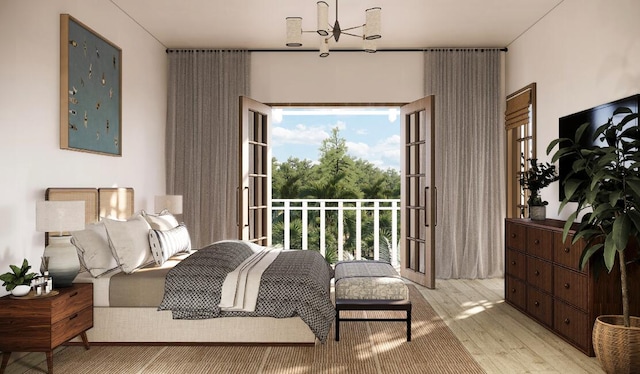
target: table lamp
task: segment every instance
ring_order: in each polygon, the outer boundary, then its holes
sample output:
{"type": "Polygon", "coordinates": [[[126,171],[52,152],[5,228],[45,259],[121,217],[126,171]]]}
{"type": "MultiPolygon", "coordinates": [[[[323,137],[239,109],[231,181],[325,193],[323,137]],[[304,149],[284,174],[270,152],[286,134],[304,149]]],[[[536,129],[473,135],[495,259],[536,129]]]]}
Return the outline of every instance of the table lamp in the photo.
{"type": "Polygon", "coordinates": [[[53,281],[54,288],[71,286],[80,269],[80,264],[75,246],[71,242],[70,231],[82,230],[85,226],[85,201],[37,201],[36,206],[36,230],[40,232],[49,232],[48,245],[44,251],[41,272],[48,271],[53,281]]]}
{"type": "Polygon", "coordinates": [[[175,215],[178,214],[182,214],[182,195],[164,195],[162,196],[155,196],[154,207],[155,212],[159,213],[166,209],[166,210],[175,215]]]}

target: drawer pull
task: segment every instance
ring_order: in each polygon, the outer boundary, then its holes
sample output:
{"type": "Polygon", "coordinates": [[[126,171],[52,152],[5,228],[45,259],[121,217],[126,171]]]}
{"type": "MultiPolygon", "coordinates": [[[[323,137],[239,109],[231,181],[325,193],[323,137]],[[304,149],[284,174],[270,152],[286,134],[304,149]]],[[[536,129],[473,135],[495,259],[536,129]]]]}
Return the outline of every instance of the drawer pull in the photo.
{"type": "Polygon", "coordinates": [[[514,288],[512,288],[511,292],[514,293],[516,293],[516,289],[514,288]]]}
{"type": "Polygon", "coordinates": [[[541,273],[537,270],[535,270],[534,274],[537,276],[541,275],[539,274],[541,273]]]}
{"type": "Polygon", "coordinates": [[[570,288],[570,284],[569,283],[565,283],[564,286],[565,289],[569,289],[570,288]]]}
{"type": "Polygon", "coordinates": [[[538,245],[539,243],[540,245],[540,241],[537,239],[535,239],[534,242],[534,244],[538,245]]]}
{"type": "Polygon", "coordinates": [[[540,305],[539,301],[535,301],[534,304],[536,307],[539,307],[540,305]]]}
{"type": "Polygon", "coordinates": [[[78,314],[76,313],[68,318],[70,319],[68,320],[72,320],[78,317],[78,314]]]}
{"type": "Polygon", "coordinates": [[[72,293],[72,295],[71,293],[69,297],[72,298],[70,297],[74,297],[78,295],[78,292],[76,291],[72,293]]]}
{"type": "Polygon", "coordinates": [[[516,234],[514,233],[512,233],[511,236],[511,238],[516,238],[516,234]]]}
{"type": "Polygon", "coordinates": [[[511,261],[512,266],[513,265],[516,265],[516,261],[511,261]]]}
{"type": "Polygon", "coordinates": [[[564,250],[565,253],[569,253],[570,252],[570,248],[569,247],[565,247],[564,250]]]}
{"type": "Polygon", "coordinates": [[[569,318],[565,318],[564,321],[565,324],[569,325],[570,323],[570,319],[569,318]]]}

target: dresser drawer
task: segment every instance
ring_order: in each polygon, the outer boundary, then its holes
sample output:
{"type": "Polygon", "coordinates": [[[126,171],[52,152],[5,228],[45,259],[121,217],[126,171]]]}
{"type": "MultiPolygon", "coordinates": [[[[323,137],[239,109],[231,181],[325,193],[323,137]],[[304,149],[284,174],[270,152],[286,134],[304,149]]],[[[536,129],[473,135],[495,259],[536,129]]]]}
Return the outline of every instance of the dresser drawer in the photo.
{"type": "Polygon", "coordinates": [[[550,261],[552,260],[553,246],[553,232],[551,231],[530,227],[526,228],[527,236],[527,248],[526,250],[528,254],[540,257],[550,261]]]}
{"type": "Polygon", "coordinates": [[[526,271],[526,258],[524,253],[511,249],[507,249],[506,256],[506,273],[513,276],[520,278],[525,277],[526,271]]]}
{"type": "Polygon", "coordinates": [[[546,292],[550,293],[552,292],[553,276],[553,267],[551,263],[535,258],[531,257],[527,257],[527,282],[532,285],[546,292]]]}
{"type": "Polygon", "coordinates": [[[527,312],[547,326],[552,326],[553,301],[551,296],[536,289],[529,287],[527,290],[527,312]]]}
{"type": "Polygon", "coordinates": [[[523,310],[526,310],[526,287],[525,283],[511,276],[506,275],[505,299],[511,303],[515,306],[523,310]]]}
{"type": "Polygon", "coordinates": [[[587,310],[588,298],[588,288],[587,275],[583,274],[583,273],[556,266],[554,268],[554,294],[556,297],[585,311],[587,310]]]}
{"type": "Polygon", "coordinates": [[[582,349],[586,354],[591,350],[591,338],[592,326],[589,322],[587,314],[564,303],[556,300],[554,307],[554,330],[582,349]]]}
{"type": "Polygon", "coordinates": [[[526,227],[522,225],[513,223],[507,221],[505,230],[506,242],[507,247],[518,250],[522,251],[526,251],[526,227]]]}
{"type": "Polygon", "coordinates": [[[575,270],[580,271],[580,259],[584,246],[584,242],[582,239],[574,244],[571,243],[573,238],[570,234],[564,243],[562,240],[563,235],[560,231],[556,233],[554,233],[554,262],[561,264],[575,270]]]}
{"type": "Polygon", "coordinates": [[[93,289],[92,284],[74,284],[69,292],[65,292],[52,300],[51,323],[54,323],[74,314],[92,305],[93,301],[93,289]]]}
{"type": "Polygon", "coordinates": [[[74,313],[53,324],[51,328],[51,348],[56,347],[85,331],[93,327],[93,307],[91,306],[74,313]]]}

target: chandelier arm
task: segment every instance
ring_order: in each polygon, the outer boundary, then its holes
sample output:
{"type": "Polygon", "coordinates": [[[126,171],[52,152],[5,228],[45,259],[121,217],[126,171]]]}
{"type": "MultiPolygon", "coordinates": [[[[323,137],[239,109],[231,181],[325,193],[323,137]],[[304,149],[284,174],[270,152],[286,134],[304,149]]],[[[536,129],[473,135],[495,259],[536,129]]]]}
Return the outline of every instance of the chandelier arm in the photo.
{"type": "Polygon", "coordinates": [[[352,34],[353,33],[342,32],[341,35],[347,35],[358,38],[362,39],[362,35],[352,34]]]}
{"type": "Polygon", "coordinates": [[[342,30],[343,32],[346,31],[362,28],[365,26],[364,23],[363,25],[355,26],[343,29],[342,30]]]}

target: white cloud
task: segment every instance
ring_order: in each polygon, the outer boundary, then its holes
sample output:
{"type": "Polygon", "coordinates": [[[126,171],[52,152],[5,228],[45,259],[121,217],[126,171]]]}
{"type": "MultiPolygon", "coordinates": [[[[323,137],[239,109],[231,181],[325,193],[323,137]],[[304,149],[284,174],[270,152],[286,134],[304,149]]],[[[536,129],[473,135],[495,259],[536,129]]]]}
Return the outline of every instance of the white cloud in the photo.
{"type": "Polygon", "coordinates": [[[357,158],[360,158],[368,161],[380,168],[385,169],[390,167],[399,169],[400,153],[400,135],[394,135],[381,140],[373,146],[360,142],[346,142],[349,154],[357,158]]]}
{"type": "Polygon", "coordinates": [[[314,145],[320,145],[324,139],[326,139],[330,134],[320,127],[308,127],[303,124],[299,124],[293,129],[286,129],[282,127],[273,127],[271,137],[273,145],[291,144],[314,145]]]}

